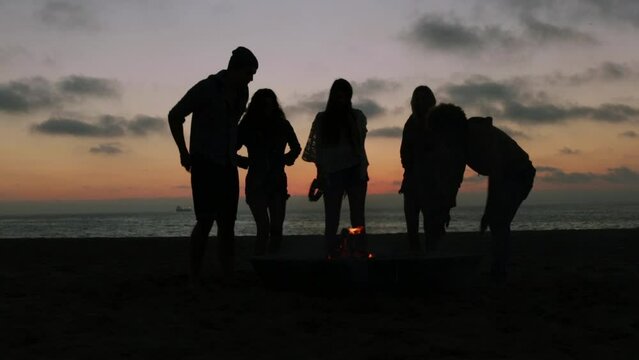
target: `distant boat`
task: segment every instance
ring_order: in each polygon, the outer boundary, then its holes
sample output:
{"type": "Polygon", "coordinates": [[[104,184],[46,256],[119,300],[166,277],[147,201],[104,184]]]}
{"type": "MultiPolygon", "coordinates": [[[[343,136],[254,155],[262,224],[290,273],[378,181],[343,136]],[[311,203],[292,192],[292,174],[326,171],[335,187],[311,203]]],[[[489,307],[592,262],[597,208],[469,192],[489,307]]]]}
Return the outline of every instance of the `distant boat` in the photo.
{"type": "Polygon", "coordinates": [[[176,212],[191,212],[192,210],[192,208],[188,207],[183,207],[178,205],[176,208],[176,212]]]}

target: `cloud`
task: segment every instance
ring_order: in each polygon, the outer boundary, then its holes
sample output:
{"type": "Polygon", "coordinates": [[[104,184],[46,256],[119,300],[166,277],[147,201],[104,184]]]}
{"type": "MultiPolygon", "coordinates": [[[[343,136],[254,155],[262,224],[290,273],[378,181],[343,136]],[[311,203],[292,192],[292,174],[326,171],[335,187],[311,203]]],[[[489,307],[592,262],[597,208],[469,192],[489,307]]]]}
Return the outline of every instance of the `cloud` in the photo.
{"type": "Polygon", "coordinates": [[[94,154],[115,155],[119,154],[123,152],[119,143],[108,143],[104,144],[100,144],[94,147],[90,148],[89,152],[94,154]]]}
{"type": "Polygon", "coordinates": [[[36,11],[35,15],[41,22],[53,28],[63,30],[98,30],[100,27],[97,20],[89,10],[86,5],[79,1],[68,1],[58,0],[56,1],[46,1],[41,8],[36,11]]]}
{"type": "Polygon", "coordinates": [[[394,91],[400,88],[400,83],[394,81],[381,79],[377,78],[370,78],[362,82],[352,82],[353,91],[356,96],[360,96],[364,97],[387,92],[394,91]]]}
{"type": "Polygon", "coordinates": [[[637,132],[630,130],[619,134],[620,137],[631,138],[635,138],[639,137],[639,133],[638,135],[637,132]]]}
{"type": "Polygon", "coordinates": [[[87,98],[117,97],[120,93],[119,85],[117,80],[73,75],[54,82],[40,76],[11,81],[7,83],[0,83],[0,111],[11,113],[28,113],[45,109],[54,109],[87,98]]]}
{"type": "Polygon", "coordinates": [[[559,168],[547,166],[537,166],[536,169],[537,173],[552,172],[561,171],[559,168]]]}
{"type": "Polygon", "coordinates": [[[522,20],[525,25],[525,32],[527,37],[534,42],[539,44],[556,43],[569,43],[591,45],[598,44],[598,41],[591,35],[566,26],[558,26],[544,22],[530,16],[524,16],[522,20]]]}
{"type": "Polygon", "coordinates": [[[359,109],[365,114],[368,119],[372,119],[383,115],[387,113],[387,110],[383,106],[379,105],[376,101],[369,99],[362,99],[353,104],[353,108],[359,109]]]}
{"type": "Polygon", "coordinates": [[[106,115],[101,117],[96,123],[90,123],[75,119],[65,118],[51,118],[42,123],[32,126],[32,131],[43,134],[50,135],[65,135],[77,137],[102,137],[106,138],[123,136],[125,132],[124,128],[125,120],[122,118],[106,115]]]}
{"type": "Polygon", "coordinates": [[[503,111],[499,115],[512,120],[530,124],[547,124],[564,122],[569,120],[584,119],[589,119],[597,121],[612,123],[618,123],[636,121],[639,117],[639,109],[625,104],[603,104],[595,107],[574,105],[557,105],[552,103],[542,102],[537,102],[530,104],[525,104],[515,101],[504,103],[503,111]]]}
{"type": "Polygon", "coordinates": [[[587,33],[565,25],[560,26],[541,20],[525,13],[518,23],[522,28],[507,29],[499,25],[471,25],[453,16],[426,14],[411,25],[410,29],[404,37],[410,42],[418,45],[428,50],[434,50],[469,55],[491,51],[516,52],[525,49],[535,49],[542,45],[562,44],[593,45],[598,44],[597,38],[587,33]]]}
{"type": "Polygon", "coordinates": [[[440,91],[445,93],[454,101],[463,104],[479,104],[494,101],[500,101],[516,99],[522,97],[522,92],[526,85],[521,81],[496,81],[484,76],[478,75],[470,77],[460,84],[448,84],[443,86],[440,91]]]}
{"type": "Polygon", "coordinates": [[[464,25],[461,20],[455,18],[447,19],[440,15],[426,14],[413,24],[406,37],[410,41],[419,45],[427,49],[431,49],[461,53],[471,53],[491,48],[514,48],[518,46],[517,41],[513,35],[497,26],[484,26],[484,27],[464,25]]]}
{"type": "Polygon", "coordinates": [[[506,126],[499,126],[499,130],[500,129],[513,138],[517,139],[528,140],[532,138],[529,135],[522,131],[516,130],[506,126]]]}
{"type": "Polygon", "coordinates": [[[607,170],[609,171],[606,174],[600,175],[602,179],[608,182],[615,183],[620,183],[639,184],[639,173],[636,172],[626,167],[621,167],[617,168],[613,168],[607,170]]]}
{"type": "Polygon", "coordinates": [[[51,83],[46,79],[42,77],[34,77],[32,78],[24,79],[2,84],[0,82],[0,111],[12,113],[25,113],[34,110],[51,107],[59,103],[61,97],[56,92],[51,83]]]}
{"type": "Polygon", "coordinates": [[[589,4],[599,12],[599,15],[616,22],[619,20],[627,22],[638,28],[639,26],[639,3],[635,0],[583,0],[583,2],[589,4]]]}
{"type": "Polygon", "coordinates": [[[581,153],[581,151],[576,149],[573,149],[566,147],[563,148],[559,150],[559,152],[562,155],[576,155],[581,153]]]}
{"type": "Polygon", "coordinates": [[[463,107],[473,107],[484,114],[526,124],[549,124],[560,123],[572,120],[587,119],[604,122],[613,123],[631,122],[639,120],[639,108],[628,105],[615,103],[602,104],[598,106],[586,106],[575,104],[556,104],[545,93],[535,93],[529,90],[530,84],[525,78],[519,78],[502,81],[498,81],[482,76],[473,76],[459,84],[447,84],[440,88],[438,92],[448,96],[451,101],[463,107]]]}
{"type": "Polygon", "coordinates": [[[145,136],[153,132],[161,132],[165,130],[166,125],[166,121],[159,117],[154,117],[143,115],[138,115],[132,120],[127,123],[127,128],[133,135],[140,136],[145,136]]]}
{"type": "Polygon", "coordinates": [[[139,115],[130,121],[122,117],[107,115],[102,115],[96,121],[92,122],[69,118],[59,117],[53,117],[39,124],[34,125],[30,128],[34,132],[46,135],[81,137],[112,138],[125,136],[127,133],[136,136],[146,136],[153,132],[159,132],[163,130],[165,126],[163,121],[160,118],[143,115],[139,115]]]}
{"type": "Polygon", "coordinates": [[[380,128],[369,130],[367,134],[367,137],[372,137],[393,138],[400,138],[402,137],[403,129],[400,127],[382,127],[384,128],[380,128]]]}
{"type": "Polygon", "coordinates": [[[120,91],[118,82],[114,80],[109,79],[74,75],[73,75],[60,79],[56,84],[58,88],[62,93],[81,96],[110,97],[115,97],[119,95],[120,91]]]}
{"type": "Polygon", "coordinates": [[[597,66],[589,68],[583,71],[570,75],[566,75],[559,72],[545,78],[548,83],[553,85],[558,84],[566,84],[576,86],[593,82],[611,82],[627,80],[635,80],[639,79],[639,71],[627,64],[611,62],[605,62],[597,66]]]}
{"type": "Polygon", "coordinates": [[[639,3],[635,0],[570,0],[556,1],[544,0],[540,1],[518,0],[496,0],[498,7],[513,12],[517,15],[528,14],[544,15],[547,17],[570,23],[585,23],[591,26],[594,22],[609,25],[622,25],[629,24],[639,28],[639,3]]]}
{"type": "Polygon", "coordinates": [[[467,176],[466,175],[463,179],[463,182],[468,183],[478,184],[479,183],[487,182],[488,177],[477,174],[471,174],[467,176]]]}
{"type": "Polygon", "coordinates": [[[557,168],[551,167],[544,167],[542,166],[537,168],[538,173],[546,174],[545,176],[541,176],[540,180],[551,183],[566,184],[584,184],[599,181],[618,184],[635,184],[639,183],[639,173],[626,167],[609,168],[606,173],[600,174],[589,172],[573,172],[567,173],[557,168]]]}
{"type": "Polygon", "coordinates": [[[293,116],[303,114],[314,114],[318,112],[323,111],[325,108],[328,97],[328,91],[320,91],[307,96],[305,96],[295,104],[291,106],[287,106],[283,109],[287,115],[287,116],[291,115],[293,116]]]}

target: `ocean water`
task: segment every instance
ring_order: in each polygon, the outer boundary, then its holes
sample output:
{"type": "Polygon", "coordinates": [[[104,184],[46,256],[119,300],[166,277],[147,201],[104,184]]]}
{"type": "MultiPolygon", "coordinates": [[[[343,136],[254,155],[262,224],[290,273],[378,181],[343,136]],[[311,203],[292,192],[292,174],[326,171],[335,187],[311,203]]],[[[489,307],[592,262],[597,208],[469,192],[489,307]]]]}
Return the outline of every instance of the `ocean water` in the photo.
{"type": "MultiPolygon", "coordinates": [[[[75,237],[165,237],[188,236],[195,222],[195,215],[191,212],[168,212],[138,213],[9,216],[0,216],[0,238],[22,238],[43,237],[52,238],[75,237]]],[[[512,224],[512,230],[601,229],[639,228],[639,204],[617,204],[523,205],[512,224]]],[[[319,206],[315,209],[288,209],[284,227],[285,234],[310,235],[323,234],[323,209],[319,206]]],[[[367,209],[367,232],[372,233],[405,233],[405,222],[402,208],[376,209],[367,209]]],[[[456,207],[451,213],[452,218],[449,231],[474,231],[478,229],[483,207],[479,206],[456,207]]],[[[236,235],[255,235],[255,225],[251,214],[245,210],[240,210],[236,224],[236,235]]],[[[341,226],[348,226],[348,208],[343,208],[341,226]]]]}

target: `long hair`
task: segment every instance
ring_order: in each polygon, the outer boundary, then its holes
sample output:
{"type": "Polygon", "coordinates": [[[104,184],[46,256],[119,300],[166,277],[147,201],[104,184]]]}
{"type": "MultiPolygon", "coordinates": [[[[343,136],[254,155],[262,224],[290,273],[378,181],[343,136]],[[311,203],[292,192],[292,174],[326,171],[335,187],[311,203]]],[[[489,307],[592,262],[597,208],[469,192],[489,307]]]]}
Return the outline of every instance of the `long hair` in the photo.
{"type": "Polygon", "coordinates": [[[413,92],[413,96],[415,96],[420,95],[423,99],[425,102],[425,104],[429,109],[435,106],[436,102],[436,99],[434,94],[430,88],[428,86],[424,85],[420,85],[415,88],[413,92]]]}
{"type": "Polygon", "coordinates": [[[270,89],[264,88],[256,91],[253,95],[246,111],[239,125],[244,128],[253,130],[258,129],[264,130],[268,132],[273,129],[277,122],[285,119],[285,115],[278,102],[276,94],[270,89]],[[265,113],[268,100],[271,100],[275,105],[275,110],[267,116],[265,113]]]}
{"type": "MultiPolygon", "coordinates": [[[[428,113],[436,104],[436,99],[432,91],[428,86],[424,85],[420,85],[415,88],[412,95],[411,100],[411,107],[413,111],[413,115],[426,115],[427,118],[428,113]],[[420,110],[422,110],[425,109],[426,114],[422,114],[420,110]],[[414,113],[417,111],[419,114],[414,113]]],[[[427,119],[421,119],[418,123],[418,127],[420,131],[425,131],[427,127],[427,119]]]]}
{"type": "Polygon", "coordinates": [[[321,139],[324,144],[335,144],[339,142],[339,136],[342,129],[346,129],[347,137],[353,146],[353,130],[354,124],[351,124],[354,120],[351,101],[353,93],[352,85],[346,80],[341,78],[334,81],[331,87],[324,115],[323,123],[321,129],[321,139]],[[347,102],[339,102],[338,97],[341,93],[347,98],[347,102]]]}

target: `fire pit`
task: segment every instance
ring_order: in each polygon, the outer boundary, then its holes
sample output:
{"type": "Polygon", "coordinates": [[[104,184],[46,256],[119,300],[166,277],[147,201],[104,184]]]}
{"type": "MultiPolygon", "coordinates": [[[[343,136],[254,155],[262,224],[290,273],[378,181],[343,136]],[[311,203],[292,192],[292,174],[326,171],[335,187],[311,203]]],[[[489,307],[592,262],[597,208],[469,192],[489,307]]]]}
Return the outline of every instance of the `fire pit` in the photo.
{"type": "Polygon", "coordinates": [[[366,239],[365,233],[344,229],[336,251],[329,252],[329,256],[321,257],[319,253],[314,257],[306,257],[295,254],[259,256],[252,258],[252,265],[266,286],[277,289],[292,290],[336,290],[341,289],[402,290],[417,291],[435,288],[458,288],[470,285],[476,276],[481,258],[481,254],[443,253],[436,253],[420,256],[394,256],[380,251],[373,252],[368,247],[368,239],[374,249],[375,242],[373,238],[366,239]]]}

